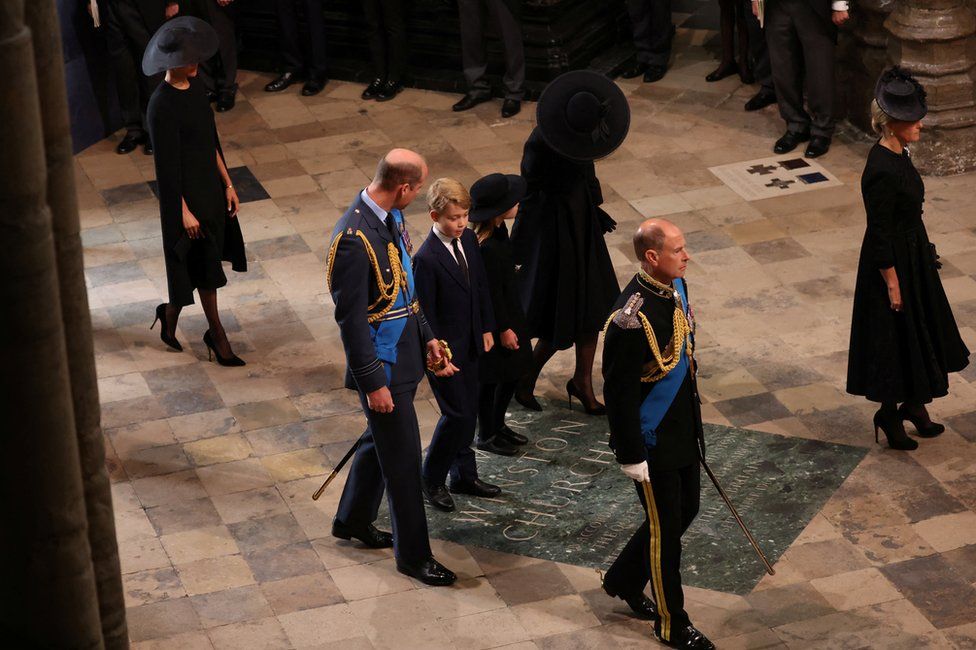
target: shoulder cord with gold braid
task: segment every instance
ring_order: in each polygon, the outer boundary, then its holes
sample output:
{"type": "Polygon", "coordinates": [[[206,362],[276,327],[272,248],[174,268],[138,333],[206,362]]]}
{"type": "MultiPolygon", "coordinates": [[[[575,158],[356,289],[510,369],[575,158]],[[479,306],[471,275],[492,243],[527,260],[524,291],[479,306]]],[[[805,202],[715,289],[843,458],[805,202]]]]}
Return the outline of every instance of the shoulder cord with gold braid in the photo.
{"type": "MultiPolygon", "coordinates": [[[[357,230],[356,234],[363,243],[377,282],[379,297],[367,309],[372,310],[385,301],[385,306],[378,312],[368,314],[367,319],[370,324],[379,321],[392,309],[399,294],[401,287],[406,288],[406,275],[403,271],[399,254],[394,243],[388,243],[388,256],[392,274],[390,283],[385,282],[375,252],[364,233],[357,230]]],[[[332,243],[327,260],[327,285],[331,292],[331,281],[334,258],[343,233],[339,233],[332,243]]]]}

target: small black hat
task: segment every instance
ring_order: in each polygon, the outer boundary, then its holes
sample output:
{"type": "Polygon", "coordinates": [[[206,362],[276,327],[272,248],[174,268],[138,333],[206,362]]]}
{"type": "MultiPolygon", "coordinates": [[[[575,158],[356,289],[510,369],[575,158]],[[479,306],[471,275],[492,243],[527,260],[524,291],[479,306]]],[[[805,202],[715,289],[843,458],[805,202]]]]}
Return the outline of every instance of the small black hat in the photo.
{"type": "Polygon", "coordinates": [[[182,16],[167,21],[154,34],[146,48],[142,62],[143,73],[149,76],[174,68],[203,62],[211,58],[218,50],[218,37],[213,27],[201,19],[190,16],[182,16]]]}
{"type": "Polygon", "coordinates": [[[620,146],[628,132],[630,124],[630,109],[625,95],[613,80],[602,74],[587,70],[566,72],[550,82],[540,97],[537,108],[537,121],[542,137],[550,147],[565,157],[579,161],[592,161],[607,156],[620,146]]]}
{"type": "Polygon", "coordinates": [[[477,223],[487,221],[505,213],[524,198],[527,187],[526,181],[520,175],[507,175],[499,173],[494,173],[481,178],[473,184],[470,190],[472,204],[469,214],[469,221],[477,223]]]}
{"type": "Polygon", "coordinates": [[[882,111],[894,120],[909,122],[915,122],[922,119],[927,114],[926,92],[920,83],[907,71],[899,67],[895,66],[883,72],[876,85],[875,92],[875,98],[882,111]]]}

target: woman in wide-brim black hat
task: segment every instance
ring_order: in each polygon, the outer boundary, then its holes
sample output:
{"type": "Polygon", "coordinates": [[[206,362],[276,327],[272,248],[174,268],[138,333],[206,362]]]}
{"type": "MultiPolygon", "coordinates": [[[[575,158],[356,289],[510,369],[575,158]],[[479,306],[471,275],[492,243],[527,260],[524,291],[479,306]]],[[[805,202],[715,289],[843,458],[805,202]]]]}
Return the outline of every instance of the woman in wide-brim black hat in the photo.
{"type": "Polygon", "coordinates": [[[220,319],[217,304],[217,289],[228,283],[221,261],[230,261],[235,272],[247,271],[244,243],[237,217],[240,202],[229,175],[220,146],[213,114],[202,83],[196,79],[198,64],[210,58],[217,51],[218,38],[210,24],[193,17],[179,17],[167,22],[154,34],[144,54],[143,71],[148,75],[166,71],[165,81],[158,86],[149,101],[147,119],[154,155],[169,299],[156,308],[156,317],[161,323],[161,338],[171,349],[182,350],[175,331],[181,308],[194,303],[193,290],[197,290],[209,327],[202,340],[221,365],[244,365],[244,361],[233,353],[220,319]]]}
{"type": "Polygon", "coordinates": [[[630,126],[630,108],[622,91],[608,77],[588,70],[565,73],[548,85],[539,100],[536,125],[525,145],[520,173],[529,186],[512,233],[529,336],[539,339],[533,353],[533,366],[519,387],[515,400],[534,411],[542,408],[532,393],[542,368],[557,350],[576,347],[576,366],[574,375],[565,386],[570,400],[576,396],[589,414],[604,414],[604,406],[597,401],[592,386],[592,372],[598,336],[620,290],[603,236],[617,225],[599,206],[604,202],[593,162],[612,153],[624,141],[630,126]]]}
{"type": "Polygon", "coordinates": [[[927,109],[925,89],[907,72],[897,67],[885,71],[878,82],[872,107],[872,127],[880,138],[871,150],[860,182],[867,218],[855,289],[849,357],[847,391],[881,404],[874,417],[875,437],[882,429],[892,449],[914,450],[919,444],[907,435],[903,421],[911,421],[919,437],[935,437],[944,431],[943,425],[932,422],[924,405],[948,393],[948,374],[967,367],[969,351],[962,341],[940,279],[938,256],[927,235],[923,219],[924,185],[909,156],[908,145],[918,141],[927,109]]]}

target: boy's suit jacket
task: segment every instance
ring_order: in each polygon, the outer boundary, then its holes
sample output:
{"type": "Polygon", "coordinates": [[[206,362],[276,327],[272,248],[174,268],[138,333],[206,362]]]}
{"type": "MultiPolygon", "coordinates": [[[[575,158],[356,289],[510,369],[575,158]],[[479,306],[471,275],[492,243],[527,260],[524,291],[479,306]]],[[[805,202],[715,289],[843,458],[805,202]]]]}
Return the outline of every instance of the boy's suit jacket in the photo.
{"type": "Polygon", "coordinates": [[[417,295],[428,322],[436,337],[447,341],[454,355],[459,358],[472,358],[484,352],[482,336],[484,332],[492,332],[495,327],[487,276],[481,256],[477,237],[472,230],[466,229],[460,239],[469,270],[469,281],[466,281],[456,259],[432,230],[413,258],[417,295]]]}

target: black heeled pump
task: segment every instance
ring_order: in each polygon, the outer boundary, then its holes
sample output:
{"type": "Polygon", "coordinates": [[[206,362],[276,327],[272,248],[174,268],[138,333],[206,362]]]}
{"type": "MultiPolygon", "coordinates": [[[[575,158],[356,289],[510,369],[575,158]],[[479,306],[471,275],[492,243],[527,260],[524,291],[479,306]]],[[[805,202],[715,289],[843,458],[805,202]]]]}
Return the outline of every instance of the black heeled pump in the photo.
{"type": "Polygon", "coordinates": [[[900,450],[913,450],[918,448],[918,442],[909,438],[905,431],[900,417],[896,411],[887,416],[881,409],[875,413],[874,417],[875,441],[879,444],[879,439],[878,432],[879,428],[883,431],[888,442],[890,448],[900,450]]]}
{"type": "Polygon", "coordinates": [[[149,329],[153,329],[157,321],[161,321],[161,327],[160,338],[167,346],[177,351],[182,352],[183,350],[182,346],[176,338],[168,335],[168,326],[166,316],[166,302],[157,306],[155,312],[155,318],[149,329]]]}
{"type": "Polygon", "coordinates": [[[907,409],[905,403],[897,409],[902,421],[910,421],[916,429],[919,436],[925,438],[933,438],[938,436],[945,431],[945,426],[939,423],[932,422],[929,418],[928,423],[921,417],[912,413],[907,409]]]}
{"type": "Polygon", "coordinates": [[[212,360],[215,356],[219,365],[232,367],[245,366],[246,362],[232,353],[230,357],[222,357],[214,343],[210,330],[207,330],[203,337],[203,341],[208,349],[208,360],[212,360]]]}
{"type": "Polygon", "coordinates": [[[592,407],[586,404],[582,393],[575,384],[571,378],[567,383],[566,387],[570,410],[572,410],[572,398],[574,397],[579,400],[586,414],[591,415],[606,415],[606,407],[597,401],[592,407]]]}

